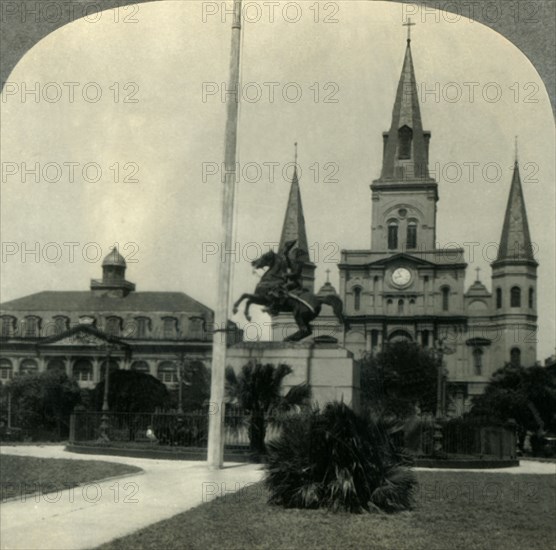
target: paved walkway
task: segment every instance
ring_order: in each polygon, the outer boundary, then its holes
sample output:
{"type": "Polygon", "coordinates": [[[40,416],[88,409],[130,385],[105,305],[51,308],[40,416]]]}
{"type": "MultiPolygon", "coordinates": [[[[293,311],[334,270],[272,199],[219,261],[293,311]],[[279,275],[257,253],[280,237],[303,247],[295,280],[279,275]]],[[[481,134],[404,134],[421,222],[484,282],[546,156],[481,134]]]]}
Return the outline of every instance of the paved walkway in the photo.
{"type": "Polygon", "coordinates": [[[63,458],[79,460],[100,460],[134,465],[142,468],[145,472],[98,483],[93,483],[65,491],[3,503],[0,507],[0,547],[7,550],[69,549],[74,550],[92,548],[118,537],[124,536],[158,521],[169,518],[223,494],[233,492],[249,483],[261,481],[263,474],[262,466],[250,464],[227,464],[223,470],[210,471],[204,462],[142,459],[123,457],[92,455],[83,455],[65,452],[63,446],[19,446],[0,448],[0,454],[6,454],[47,458],[63,458]]]}
{"type": "MultiPolygon", "coordinates": [[[[7,454],[45,458],[65,458],[79,460],[100,460],[134,465],[144,469],[142,473],[98,483],[93,483],[65,491],[3,503],[0,507],[0,547],[7,550],[69,549],[74,550],[92,548],[118,537],[124,536],[161,520],[169,518],[225,493],[229,494],[249,483],[260,481],[264,474],[259,465],[227,464],[223,470],[209,471],[204,462],[139,459],[126,457],[83,455],[65,452],[63,446],[20,446],[16,447],[0,447],[0,454],[7,454]]],[[[522,460],[519,467],[468,471],[477,472],[523,474],[556,474],[556,464],[522,460]]],[[[426,471],[434,470],[427,468],[415,468],[426,471]]],[[[439,471],[463,471],[435,469],[439,471]]]]}
{"type": "Polygon", "coordinates": [[[524,459],[520,459],[520,465],[515,467],[500,468],[470,469],[438,468],[417,467],[413,470],[420,471],[471,472],[497,473],[510,474],[537,474],[556,475],[556,464],[524,459]]]}

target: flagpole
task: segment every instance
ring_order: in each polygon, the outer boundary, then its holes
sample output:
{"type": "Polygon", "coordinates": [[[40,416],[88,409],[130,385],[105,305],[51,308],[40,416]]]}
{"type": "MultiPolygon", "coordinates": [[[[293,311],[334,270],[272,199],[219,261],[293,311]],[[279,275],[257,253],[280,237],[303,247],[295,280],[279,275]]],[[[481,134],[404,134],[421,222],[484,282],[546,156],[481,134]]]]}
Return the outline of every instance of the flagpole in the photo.
{"type": "Polygon", "coordinates": [[[231,53],[227,102],[227,117],[225,135],[225,177],[222,195],[222,217],[221,242],[224,246],[221,256],[218,285],[217,305],[215,312],[215,330],[213,337],[211,380],[211,387],[208,443],[207,462],[210,469],[219,469],[223,467],[224,433],[224,398],[229,298],[230,292],[231,262],[229,257],[233,242],[233,213],[236,176],[236,158],[239,94],[241,27],[242,0],[234,0],[234,11],[232,27],[231,53]]]}

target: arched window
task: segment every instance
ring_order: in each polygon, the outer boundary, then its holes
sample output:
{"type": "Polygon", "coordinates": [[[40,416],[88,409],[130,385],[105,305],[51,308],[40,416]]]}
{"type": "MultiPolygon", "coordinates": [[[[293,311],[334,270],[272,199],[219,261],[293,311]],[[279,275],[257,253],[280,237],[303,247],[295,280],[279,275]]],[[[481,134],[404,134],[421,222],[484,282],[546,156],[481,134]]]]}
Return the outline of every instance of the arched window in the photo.
{"type": "Polygon", "coordinates": [[[359,311],[361,307],[361,294],[362,290],[359,286],[353,289],[354,295],[354,309],[355,311],[359,311]]]}
{"type": "Polygon", "coordinates": [[[163,361],[158,367],[157,372],[158,378],[161,382],[169,384],[178,383],[177,373],[177,369],[176,365],[172,362],[168,361],[163,361]]]}
{"type": "Polygon", "coordinates": [[[110,335],[119,336],[122,326],[122,318],[115,316],[111,316],[106,318],[105,328],[105,332],[110,335]]]}
{"type": "Polygon", "coordinates": [[[398,223],[395,219],[388,222],[388,249],[393,250],[398,249],[398,223]]]}
{"type": "Polygon", "coordinates": [[[175,339],[177,335],[177,319],[170,317],[162,317],[163,325],[163,335],[165,339],[175,339]]]}
{"type": "Polygon", "coordinates": [[[496,308],[498,309],[502,308],[502,290],[501,288],[497,288],[496,291],[496,308]]]}
{"type": "Polygon", "coordinates": [[[407,231],[407,249],[413,249],[417,248],[417,223],[412,220],[408,222],[407,231]]]}
{"type": "Polygon", "coordinates": [[[131,370],[148,374],[150,373],[150,369],[148,363],[145,361],[134,361],[131,366],[131,370]]]}
{"type": "MultiPolygon", "coordinates": [[[[119,370],[119,363],[117,359],[110,358],[109,363],[109,369],[110,373],[114,372],[119,370]]],[[[103,380],[106,375],[106,360],[103,360],[100,366],[100,376],[103,380]]]]}
{"type": "Polygon", "coordinates": [[[26,359],[21,362],[19,369],[19,372],[21,375],[34,374],[38,372],[38,366],[37,362],[33,359],[26,359]]]}
{"type": "Polygon", "coordinates": [[[528,304],[530,309],[533,309],[534,307],[534,288],[532,287],[530,287],[529,292],[528,304]]]}
{"type": "Polygon", "coordinates": [[[429,331],[427,330],[423,330],[422,335],[422,343],[423,347],[428,347],[429,345],[429,331]]]}
{"type": "Polygon", "coordinates": [[[512,366],[521,366],[521,352],[519,348],[512,348],[510,354],[510,362],[512,366]]]}
{"type": "Polygon", "coordinates": [[[39,336],[40,322],[40,318],[35,316],[27,316],[25,319],[25,336],[32,338],[39,336]]]}
{"type": "Polygon", "coordinates": [[[16,318],[12,316],[1,316],[2,328],[1,326],[2,333],[2,337],[7,338],[13,336],[16,324],[16,318]]]}
{"type": "Polygon", "coordinates": [[[409,302],[409,312],[410,314],[414,314],[415,312],[415,306],[416,302],[415,299],[410,299],[409,302]]]}
{"type": "Polygon", "coordinates": [[[399,300],[398,301],[398,315],[403,315],[404,313],[404,301],[405,300],[401,299],[399,300]]]}
{"type": "Polygon", "coordinates": [[[398,158],[402,160],[411,158],[412,129],[405,125],[400,128],[398,132],[399,145],[398,154],[398,158]]]}
{"type": "Polygon", "coordinates": [[[10,360],[3,357],[0,361],[0,381],[5,381],[10,380],[13,376],[13,368],[12,364],[10,360]]]}
{"type": "Polygon", "coordinates": [[[93,368],[90,360],[86,359],[78,359],[74,364],[72,369],[72,373],[74,378],[79,381],[84,381],[84,382],[93,380],[93,368]]]}
{"type": "Polygon", "coordinates": [[[49,360],[46,367],[47,371],[50,371],[65,372],[65,363],[64,359],[59,357],[56,357],[49,360]]]}
{"type": "Polygon", "coordinates": [[[403,330],[397,330],[390,334],[388,338],[388,343],[401,342],[412,342],[413,340],[410,334],[407,332],[403,330]]]}
{"type": "Polygon", "coordinates": [[[450,288],[446,286],[444,288],[443,286],[441,290],[442,294],[442,311],[449,311],[449,306],[450,288]]]}
{"type": "Polygon", "coordinates": [[[510,292],[511,300],[511,307],[521,307],[521,291],[520,287],[516,286],[512,287],[510,292]]]}
{"type": "Polygon", "coordinates": [[[392,313],[393,301],[392,299],[388,299],[386,303],[386,312],[387,314],[391,314],[392,313]]]}
{"type": "Polygon", "coordinates": [[[475,375],[479,376],[482,375],[483,361],[483,351],[479,348],[475,348],[473,351],[473,357],[474,371],[475,375]]]}

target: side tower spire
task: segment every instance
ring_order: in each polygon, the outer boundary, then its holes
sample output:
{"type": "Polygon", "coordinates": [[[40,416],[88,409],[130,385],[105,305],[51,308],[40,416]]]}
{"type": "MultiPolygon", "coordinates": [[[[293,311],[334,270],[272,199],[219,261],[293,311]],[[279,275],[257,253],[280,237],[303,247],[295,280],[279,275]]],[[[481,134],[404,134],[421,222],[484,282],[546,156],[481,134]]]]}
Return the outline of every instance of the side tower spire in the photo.
{"type": "Polygon", "coordinates": [[[283,250],[287,242],[292,241],[296,241],[296,245],[293,252],[300,260],[304,261],[305,265],[303,271],[303,286],[312,292],[314,291],[314,272],[316,267],[310,260],[308,240],[301,196],[297,166],[297,143],[295,143],[295,157],[294,170],[281,236],[279,248],[283,250]]]}
{"type": "Polygon", "coordinates": [[[497,258],[492,264],[492,286],[495,300],[493,314],[498,333],[501,337],[497,360],[500,364],[509,363],[516,365],[531,366],[536,362],[536,341],[537,321],[536,292],[538,263],[535,258],[528,224],[516,150],[516,156],[497,258]]]}
{"type": "Polygon", "coordinates": [[[517,158],[515,158],[512,181],[508,200],[505,215],[497,258],[493,264],[493,267],[500,262],[527,261],[537,264],[534,258],[533,250],[527,217],[524,198],[520,176],[519,165],[517,158]]]}

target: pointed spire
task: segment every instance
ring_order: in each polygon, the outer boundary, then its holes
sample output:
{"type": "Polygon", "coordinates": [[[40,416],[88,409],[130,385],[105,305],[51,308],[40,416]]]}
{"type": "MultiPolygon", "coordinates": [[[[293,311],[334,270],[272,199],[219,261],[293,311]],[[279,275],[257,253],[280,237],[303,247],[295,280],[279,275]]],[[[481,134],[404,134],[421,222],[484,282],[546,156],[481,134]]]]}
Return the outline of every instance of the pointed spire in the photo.
{"type": "Polygon", "coordinates": [[[505,216],[497,259],[493,263],[510,260],[536,262],[534,258],[527,217],[523,192],[521,182],[517,156],[514,163],[513,175],[505,216]]]}
{"type": "Polygon", "coordinates": [[[280,242],[280,250],[283,250],[285,243],[293,240],[297,241],[296,248],[305,252],[308,260],[309,258],[309,250],[304,215],[301,197],[297,167],[297,141],[295,144],[295,157],[294,170],[286,212],[280,242]]]}
{"type": "MultiPolygon", "coordinates": [[[[392,116],[390,131],[384,134],[384,154],[381,180],[389,180],[393,179],[405,181],[410,180],[428,178],[428,142],[431,134],[423,131],[417,86],[411,50],[411,39],[409,33],[403,66],[397,90],[392,116]]],[[[407,23],[408,29],[411,28],[412,23],[407,23]]]]}

